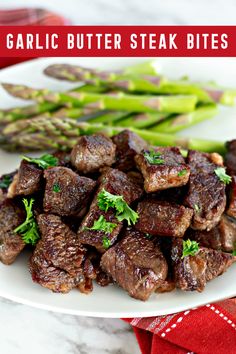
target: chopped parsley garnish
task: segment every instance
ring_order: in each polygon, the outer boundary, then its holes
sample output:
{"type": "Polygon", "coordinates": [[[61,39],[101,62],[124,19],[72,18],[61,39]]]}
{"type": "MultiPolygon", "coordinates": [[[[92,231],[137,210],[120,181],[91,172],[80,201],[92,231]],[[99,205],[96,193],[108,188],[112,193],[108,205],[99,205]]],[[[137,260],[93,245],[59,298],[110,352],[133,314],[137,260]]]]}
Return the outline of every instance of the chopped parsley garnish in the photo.
{"type": "Polygon", "coordinates": [[[236,249],[234,249],[232,253],[233,256],[236,256],[236,249]]]}
{"type": "Polygon", "coordinates": [[[232,179],[231,176],[227,175],[226,173],[226,169],[223,167],[219,167],[214,170],[214,171],[217,176],[220,180],[222,182],[225,184],[227,184],[231,183],[232,179]]]}
{"type": "Polygon", "coordinates": [[[200,207],[196,204],[194,204],[194,209],[196,213],[199,213],[200,211],[200,207]]]}
{"type": "Polygon", "coordinates": [[[112,233],[112,232],[117,225],[117,224],[106,221],[106,220],[103,215],[101,215],[98,220],[94,221],[94,223],[92,227],[87,227],[84,229],[89,230],[95,230],[105,232],[103,233],[108,234],[112,233]]]}
{"type": "Polygon", "coordinates": [[[0,182],[0,188],[7,189],[11,183],[12,182],[12,178],[8,175],[4,175],[6,176],[3,176],[0,182]]]}
{"type": "Polygon", "coordinates": [[[147,233],[143,236],[145,236],[145,238],[150,239],[152,238],[152,235],[147,233]]]}
{"type": "Polygon", "coordinates": [[[114,195],[108,192],[104,189],[102,189],[102,190],[98,195],[98,205],[100,209],[104,211],[108,211],[109,208],[114,208],[116,211],[116,218],[120,221],[126,220],[128,223],[128,225],[134,224],[136,223],[138,218],[138,214],[132,209],[131,209],[125,201],[123,197],[124,196],[114,195]]]}
{"type": "Polygon", "coordinates": [[[164,164],[164,160],[160,158],[161,154],[160,152],[157,152],[153,150],[149,150],[151,151],[144,152],[143,156],[145,157],[146,161],[152,165],[157,165],[164,164]]]}
{"type": "Polygon", "coordinates": [[[187,169],[182,169],[184,170],[179,171],[178,176],[179,177],[185,176],[187,173],[188,172],[187,169]]]}
{"type": "Polygon", "coordinates": [[[183,241],[183,253],[181,258],[183,259],[185,257],[190,255],[192,256],[196,255],[199,250],[199,246],[197,242],[196,241],[192,241],[188,239],[189,240],[183,241]]]}
{"type": "Polygon", "coordinates": [[[56,182],[53,186],[53,192],[58,193],[61,191],[60,185],[57,183],[56,182]]]}
{"type": "Polygon", "coordinates": [[[46,168],[57,166],[58,162],[58,158],[57,158],[50,154],[45,154],[38,158],[31,158],[26,156],[22,156],[22,159],[27,161],[31,163],[33,163],[37,165],[43,169],[48,169],[46,168]]]}
{"type": "Polygon", "coordinates": [[[107,249],[111,246],[111,242],[109,238],[107,237],[103,237],[102,242],[103,242],[103,246],[106,250],[107,249]]]}
{"type": "Polygon", "coordinates": [[[15,233],[17,233],[21,234],[23,240],[26,244],[30,244],[35,245],[39,239],[40,238],[38,228],[38,226],[35,220],[32,208],[33,206],[34,200],[32,197],[29,202],[28,200],[24,198],[23,201],[25,208],[26,213],[26,217],[25,221],[14,230],[15,233]]]}
{"type": "Polygon", "coordinates": [[[180,149],[181,156],[182,155],[185,159],[188,155],[188,150],[182,149],[180,149]]]}

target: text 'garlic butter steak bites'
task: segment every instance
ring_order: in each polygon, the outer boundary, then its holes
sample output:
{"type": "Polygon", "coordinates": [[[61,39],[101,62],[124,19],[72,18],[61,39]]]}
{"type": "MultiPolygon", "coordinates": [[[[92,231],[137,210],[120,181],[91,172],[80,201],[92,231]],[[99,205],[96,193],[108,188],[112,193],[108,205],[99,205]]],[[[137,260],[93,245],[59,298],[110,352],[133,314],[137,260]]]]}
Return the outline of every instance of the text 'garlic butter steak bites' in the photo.
{"type": "Polygon", "coordinates": [[[93,134],[95,135],[83,136],[79,138],[77,143],[72,150],[71,155],[71,162],[74,167],[80,172],[84,173],[84,174],[96,172],[98,170],[103,167],[110,166],[115,162],[115,155],[116,147],[113,143],[111,139],[101,134],[93,134]]]}
{"type": "Polygon", "coordinates": [[[154,192],[170,188],[183,186],[183,185],[187,184],[189,177],[190,173],[190,169],[187,165],[178,147],[160,147],[156,148],[156,147],[151,150],[144,151],[136,156],[135,159],[138,169],[142,172],[144,179],[144,188],[147,193],[154,192]]]}
{"type": "Polygon", "coordinates": [[[139,217],[138,221],[135,225],[136,229],[142,232],[157,236],[165,236],[182,237],[187,229],[190,225],[193,213],[192,209],[187,208],[181,205],[176,204],[158,200],[153,198],[149,198],[139,203],[137,210],[139,217]]]}
{"type": "Polygon", "coordinates": [[[191,228],[199,230],[209,230],[218,224],[226,206],[226,200],[225,185],[216,174],[216,170],[219,166],[222,167],[222,164],[219,165],[215,163],[217,160],[215,155],[219,155],[219,162],[222,163],[222,159],[220,155],[216,154],[207,154],[191,150],[188,154],[187,161],[191,169],[191,174],[189,180],[187,196],[186,196],[184,204],[194,210],[191,228]]]}
{"type": "Polygon", "coordinates": [[[168,268],[167,263],[163,255],[158,246],[154,244],[151,240],[147,239],[144,234],[132,229],[127,229],[122,240],[118,242],[113,246],[102,256],[101,263],[102,268],[113,278],[116,283],[128,292],[130,296],[144,301],[148,299],[153,292],[166,280],[168,268]]]}
{"type": "Polygon", "coordinates": [[[77,216],[86,206],[90,199],[91,194],[96,186],[96,182],[91,179],[86,177],[80,176],[76,173],[70,169],[66,167],[54,167],[48,169],[44,171],[44,176],[46,180],[46,184],[44,198],[44,211],[49,213],[53,213],[57,215],[66,216],[77,216]]]}
{"type": "Polygon", "coordinates": [[[84,281],[82,263],[85,258],[85,249],[79,242],[76,234],[71,231],[69,227],[62,222],[59,216],[47,214],[41,214],[37,219],[41,234],[41,239],[37,244],[30,261],[30,269],[33,280],[41,285],[50,289],[55,292],[67,292],[84,281]]]}
{"type": "Polygon", "coordinates": [[[143,192],[142,188],[131,179],[124,173],[116,169],[108,168],[104,170],[99,179],[100,184],[97,192],[93,200],[89,210],[82,223],[78,231],[78,236],[81,243],[86,245],[90,245],[96,247],[98,251],[103,253],[105,250],[103,244],[104,232],[97,230],[92,230],[91,228],[94,224],[94,222],[98,220],[100,216],[103,216],[107,222],[112,223],[116,225],[112,231],[106,235],[111,245],[115,242],[121,230],[123,223],[117,219],[115,215],[115,211],[111,208],[106,211],[100,209],[98,203],[98,194],[103,190],[104,190],[114,195],[122,196],[125,202],[129,205],[133,202],[138,199],[142,196],[143,192]]]}

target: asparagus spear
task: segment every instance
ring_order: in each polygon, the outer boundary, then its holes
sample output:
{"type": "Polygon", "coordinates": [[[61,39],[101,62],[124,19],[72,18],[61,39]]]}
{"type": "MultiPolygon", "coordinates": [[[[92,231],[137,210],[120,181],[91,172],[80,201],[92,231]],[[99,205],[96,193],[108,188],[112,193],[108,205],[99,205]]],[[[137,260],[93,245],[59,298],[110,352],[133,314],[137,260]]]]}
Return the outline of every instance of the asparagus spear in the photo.
{"type": "Polygon", "coordinates": [[[169,115],[168,113],[162,113],[158,112],[156,113],[148,113],[132,114],[125,118],[120,120],[113,123],[114,125],[118,125],[124,127],[131,127],[141,129],[150,127],[152,125],[156,124],[161,121],[166,119],[169,115]]]}
{"type": "Polygon", "coordinates": [[[88,69],[73,65],[67,64],[56,64],[48,66],[44,71],[45,74],[51,77],[58,79],[72,81],[76,82],[81,81],[89,82],[90,78],[93,81],[91,81],[94,85],[94,79],[100,81],[99,84],[106,83],[104,80],[105,78],[120,77],[120,75],[150,75],[157,76],[157,65],[158,67],[157,61],[151,60],[153,61],[147,61],[139,63],[135,65],[129,66],[117,71],[103,71],[95,69],[88,69]],[[101,80],[98,78],[101,77],[101,80]]]}
{"type": "MultiPolygon", "coordinates": [[[[8,125],[2,132],[2,144],[9,149],[23,149],[28,148],[28,150],[42,150],[46,148],[69,149],[73,147],[77,139],[81,135],[87,135],[98,132],[102,132],[110,136],[118,133],[124,129],[123,127],[117,127],[105,126],[102,124],[90,124],[86,122],[79,122],[72,119],[66,118],[63,119],[53,118],[49,120],[45,118],[38,119],[30,119],[25,121],[24,126],[22,120],[8,125]]],[[[165,146],[172,145],[177,145],[186,148],[195,149],[208,152],[212,152],[216,151],[220,152],[224,152],[224,143],[192,138],[189,139],[168,134],[159,133],[132,128],[130,129],[139,135],[153,145],[161,145],[165,146]]]]}
{"type": "Polygon", "coordinates": [[[133,75],[129,73],[123,73],[108,71],[101,71],[79,67],[80,66],[66,65],[61,64],[59,65],[52,65],[45,69],[45,74],[52,77],[59,79],[73,81],[82,81],[97,85],[106,85],[110,87],[121,89],[130,92],[140,92],[160,94],[187,94],[196,95],[201,102],[215,102],[227,105],[233,105],[235,102],[236,94],[236,90],[224,88],[211,84],[194,83],[184,80],[172,81],[162,76],[140,75],[133,75]]]}
{"type": "Polygon", "coordinates": [[[32,99],[41,102],[49,102],[60,105],[65,105],[73,107],[79,107],[85,105],[91,104],[90,106],[99,110],[109,109],[112,110],[119,110],[139,112],[158,112],[156,111],[171,113],[184,113],[193,111],[197,102],[196,96],[192,95],[160,96],[150,96],[128,95],[122,92],[110,94],[99,94],[87,92],[59,92],[55,93],[48,90],[36,89],[21,85],[3,84],[3,86],[10,94],[19,98],[32,99]]]}
{"type": "Polygon", "coordinates": [[[218,112],[218,107],[215,105],[208,105],[197,108],[195,111],[185,114],[176,115],[172,117],[168,118],[154,126],[149,128],[151,131],[163,133],[175,133],[186,128],[187,128],[204,120],[209,119],[215,116],[218,112]]]}
{"type": "Polygon", "coordinates": [[[20,119],[24,119],[33,116],[45,113],[46,112],[50,112],[58,108],[58,105],[48,102],[42,102],[44,103],[30,105],[22,107],[17,107],[10,109],[4,110],[0,110],[0,124],[6,124],[20,119]]]}

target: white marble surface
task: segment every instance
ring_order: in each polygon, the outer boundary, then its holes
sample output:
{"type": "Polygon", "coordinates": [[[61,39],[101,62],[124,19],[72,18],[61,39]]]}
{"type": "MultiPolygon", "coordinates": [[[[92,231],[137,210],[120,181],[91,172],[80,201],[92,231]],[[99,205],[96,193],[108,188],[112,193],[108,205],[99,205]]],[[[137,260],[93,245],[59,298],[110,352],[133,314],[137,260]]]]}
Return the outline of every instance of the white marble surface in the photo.
{"type": "MultiPolygon", "coordinates": [[[[0,298],[0,319],[1,346],[0,353],[5,354],[56,354],[138,354],[139,350],[135,338],[128,325],[117,319],[100,319],[84,318],[67,315],[58,314],[32,308],[5,300],[0,298]]],[[[37,6],[49,8],[65,16],[75,24],[142,24],[147,25],[156,24],[235,24],[236,0],[167,0],[163,1],[159,0],[89,0],[85,1],[81,0],[28,0],[0,0],[0,8],[8,8],[24,6],[37,6]]]]}

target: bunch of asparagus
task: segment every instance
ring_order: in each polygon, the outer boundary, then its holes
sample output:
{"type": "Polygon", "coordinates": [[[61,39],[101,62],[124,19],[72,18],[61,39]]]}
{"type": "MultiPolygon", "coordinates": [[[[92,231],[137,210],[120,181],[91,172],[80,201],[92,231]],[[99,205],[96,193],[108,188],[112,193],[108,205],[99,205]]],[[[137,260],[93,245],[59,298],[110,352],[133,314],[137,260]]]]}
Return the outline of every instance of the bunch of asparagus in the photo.
{"type": "Polygon", "coordinates": [[[53,92],[46,89],[36,89],[22,85],[2,84],[5,90],[14,97],[35,101],[31,105],[0,111],[0,126],[1,132],[0,143],[3,148],[10,150],[38,150],[54,148],[59,149],[70,149],[81,134],[88,134],[101,131],[111,136],[125,128],[131,129],[154,145],[179,145],[186,148],[192,148],[207,151],[222,151],[224,144],[193,139],[186,140],[171,134],[204,120],[212,117],[217,113],[218,103],[232,105],[235,99],[236,91],[231,89],[224,89],[212,84],[205,85],[196,83],[192,83],[185,79],[177,81],[172,81],[162,76],[158,75],[152,62],[146,62],[125,69],[119,72],[111,71],[101,71],[69,65],[53,65],[46,68],[45,74],[54,78],[81,83],[79,87],[67,92],[53,92]]]}

